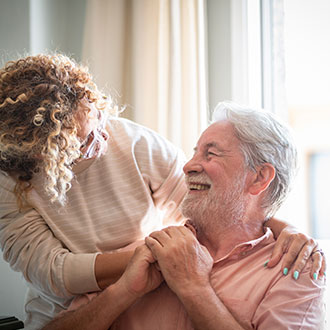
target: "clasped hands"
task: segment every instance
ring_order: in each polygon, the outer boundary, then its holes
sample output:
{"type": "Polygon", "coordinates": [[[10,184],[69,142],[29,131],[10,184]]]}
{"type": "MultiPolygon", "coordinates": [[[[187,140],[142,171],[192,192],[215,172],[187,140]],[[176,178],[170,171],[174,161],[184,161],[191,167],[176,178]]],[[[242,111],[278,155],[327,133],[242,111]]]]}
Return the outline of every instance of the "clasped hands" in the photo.
{"type": "Polygon", "coordinates": [[[138,298],[155,289],[165,280],[168,286],[178,295],[185,290],[188,290],[194,286],[202,287],[208,283],[209,277],[213,264],[213,260],[207,249],[199,243],[193,231],[184,226],[172,226],[159,231],[153,232],[150,236],[145,239],[145,244],[137,247],[123,275],[117,283],[124,287],[126,292],[134,298],[138,298]]]}

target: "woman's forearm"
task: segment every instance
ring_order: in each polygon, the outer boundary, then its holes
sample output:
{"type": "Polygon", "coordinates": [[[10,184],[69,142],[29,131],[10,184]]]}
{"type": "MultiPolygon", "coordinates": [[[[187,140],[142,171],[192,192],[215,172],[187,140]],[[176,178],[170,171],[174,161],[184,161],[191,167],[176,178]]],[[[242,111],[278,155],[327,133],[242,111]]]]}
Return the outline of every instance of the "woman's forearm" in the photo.
{"type": "Polygon", "coordinates": [[[134,252],[134,250],[130,250],[132,251],[118,252],[100,254],[96,257],[95,264],[95,274],[97,282],[100,288],[103,289],[116,282],[121,276],[125,270],[128,263],[134,252]]]}

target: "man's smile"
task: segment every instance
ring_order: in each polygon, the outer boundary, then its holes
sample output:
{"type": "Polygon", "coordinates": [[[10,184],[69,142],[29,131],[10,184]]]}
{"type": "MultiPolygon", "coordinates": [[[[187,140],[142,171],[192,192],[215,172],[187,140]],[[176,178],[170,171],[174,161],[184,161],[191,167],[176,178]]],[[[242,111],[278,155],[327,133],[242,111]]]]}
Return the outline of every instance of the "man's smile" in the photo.
{"type": "Polygon", "coordinates": [[[210,185],[209,184],[193,183],[188,183],[188,189],[191,191],[197,191],[195,190],[200,191],[208,190],[210,189],[210,185]]]}

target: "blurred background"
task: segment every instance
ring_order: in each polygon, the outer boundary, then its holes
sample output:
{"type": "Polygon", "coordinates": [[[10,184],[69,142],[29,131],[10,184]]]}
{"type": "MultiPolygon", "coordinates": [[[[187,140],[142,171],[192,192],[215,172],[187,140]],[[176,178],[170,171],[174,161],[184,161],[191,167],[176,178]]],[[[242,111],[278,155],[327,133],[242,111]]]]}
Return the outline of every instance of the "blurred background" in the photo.
{"type": "MultiPolygon", "coordinates": [[[[253,106],[266,108],[276,113],[292,127],[300,153],[300,170],[293,190],[288,200],[278,213],[278,217],[286,220],[319,240],[321,247],[330,254],[330,205],[328,201],[330,180],[330,0],[82,0],[0,0],[0,64],[29,54],[61,52],[88,66],[100,89],[114,97],[120,105],[126,106],[123,116],[153,129],[165,136],[190,156],[201,131],[206,127],[212,110],[219,101],[232,100],[253,106]]],[[[12,272],[4,261],[0,258],[0,315],[15,315],[23,319],[23,304],[25,287],[19,274],[12,272]]]]}

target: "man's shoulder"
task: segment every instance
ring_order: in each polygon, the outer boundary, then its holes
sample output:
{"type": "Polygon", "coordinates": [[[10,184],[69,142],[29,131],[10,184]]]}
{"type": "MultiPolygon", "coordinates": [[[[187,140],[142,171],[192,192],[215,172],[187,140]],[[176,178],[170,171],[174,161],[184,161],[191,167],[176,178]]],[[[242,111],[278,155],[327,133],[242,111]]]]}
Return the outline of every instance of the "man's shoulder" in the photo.
{"type": "Polygon", "coordinates": [[[249,250],[243,250],[231,259],[215,265],[212,271],[211,280],[212,285],[215,291],[230,311],[239,319],[244,323],[250,324],[254,322],[258,323],[267,313],[275,308],[281,317],[286,314],[289,309],[293,311],[296,308],[297,315],[302,313],[309,306],[322,306],[322,297],[324,292],[325,286],[324,280],[315,280],[310,276],[311,266],[311,261],[309,261],[296,281],[292,275],[292,268],[286,276],[282,272],[282,263],[283,259],[275,266],[271,268],[267,267],[266,262],[271,256],[275,242],[270,242],[267,244],[259,245],[249,250]]]}

